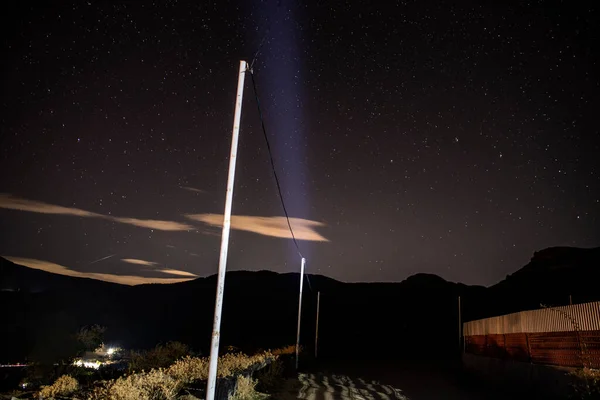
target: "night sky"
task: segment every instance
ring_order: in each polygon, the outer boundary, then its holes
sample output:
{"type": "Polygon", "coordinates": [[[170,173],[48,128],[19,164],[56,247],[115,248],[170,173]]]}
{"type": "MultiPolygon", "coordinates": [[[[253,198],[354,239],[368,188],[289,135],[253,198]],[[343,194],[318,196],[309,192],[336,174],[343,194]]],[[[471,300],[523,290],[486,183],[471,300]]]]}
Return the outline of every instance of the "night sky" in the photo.
{"type": "MultiPolygon", "coordinates": [[[[530,1],[526,2],[422,1],[409,2],[220,0],[193,2],[22,2],[3,13],[0,166],[0,255],[36,268],[126,283],[167,282],[214,274],[217,270],[235,97],[240,59],[250,61],[263,40],[253,69],[264,120],[284,198],[308,271],[345,281],[399,281],[421,271],[470,284],[492,285],[528,262],[534,251],[553,246],[600,246],[600,136],[596,117],[600,109],[600,14],[594,2],[530,1]]],[[[270,164],[251,81],[247,73],[242,114],[228,270],[299,271],[300,259],[289,235],[270,164]]]]}

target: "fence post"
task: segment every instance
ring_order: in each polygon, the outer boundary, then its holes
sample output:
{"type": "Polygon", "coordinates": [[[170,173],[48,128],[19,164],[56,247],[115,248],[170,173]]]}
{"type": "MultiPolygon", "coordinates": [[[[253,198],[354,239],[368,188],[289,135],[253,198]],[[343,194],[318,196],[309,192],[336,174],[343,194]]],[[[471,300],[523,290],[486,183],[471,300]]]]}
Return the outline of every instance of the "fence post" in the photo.
{"type": "Polygon", "coordinates": [[[458,299],[458,338],[459,350],[459,354],[461,353],[462,333],[462,325],[461,306],[461,297],[459,294],[458,299]]]}
{"type": "Polygon", "coordinates": [[[315,359],[317,358],[318,350],[318,341],[319,325],[319,321],[320,301],[320,291],[318,291],[317,298],[316,320],[315,331],[315,347],[314,351],[315,359]]]}
{"type": "Polygon", "coordinates": [[[526,344],[527,348],[527,353],[530,364],[531,363],[533,362],[532,359],[531,348],[529,338],[529,334],[527,333],[525,333],[526,344]]]}

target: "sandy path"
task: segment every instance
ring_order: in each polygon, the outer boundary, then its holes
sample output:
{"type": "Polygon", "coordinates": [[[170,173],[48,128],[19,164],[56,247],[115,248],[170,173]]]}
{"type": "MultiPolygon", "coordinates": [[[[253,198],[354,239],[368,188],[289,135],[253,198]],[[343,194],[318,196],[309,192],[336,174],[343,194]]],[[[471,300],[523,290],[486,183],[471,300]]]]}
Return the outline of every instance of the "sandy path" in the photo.
{"type": "Polygon", "coordinates": [[[309,400],[388,400],[408,400],[408,398],[402,394],[402,391],[389,385],[383,385],[376,382],[369,382],[359,378],[352,379],[344,375],[335,375],[299,373],[297,380],[289,379],[280,393],[273,397],[282,400],[302,399],[309,400]]]}
{"type": "MultiPolygon", "coordinates": [[[[273,398],[284,400],[300,399],[311,400],[462,400],[506,400],[506,394],[497,393],[478,386],[471,382],[461,378],[456,367],[444,364],[429,363],[420,365],[413,363],[401,365],[392,363],[381,363],[348,362],[341,364],[322,365],[298,374],[297,379],[291,379],[287,381],[285,387],[273,398]]],[[[518,400],[513,395],[510,400],[518,400]]]]}

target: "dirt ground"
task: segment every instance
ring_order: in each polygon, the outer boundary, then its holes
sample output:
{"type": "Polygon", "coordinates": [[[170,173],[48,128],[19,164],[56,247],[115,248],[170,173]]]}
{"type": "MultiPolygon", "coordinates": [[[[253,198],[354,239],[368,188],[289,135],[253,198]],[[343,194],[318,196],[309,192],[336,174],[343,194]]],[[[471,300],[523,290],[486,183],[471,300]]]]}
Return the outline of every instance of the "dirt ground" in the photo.
{"type": "MultiPolygon", "coordinates": [[[[315,366],[299,373],[296,379],[289,379],[283,389],[274,397],[283,400],[301,399],[312,400],[441,400],[507,400],[507,394],[494,392],[461,375],[457,366],[444,363],[414,363],[404,364],[372,362],[346,362],[344,363],[330,363],[326,365],[315,366]]],[[[518,400],[513,394],[510,400],[518,400]]]]}

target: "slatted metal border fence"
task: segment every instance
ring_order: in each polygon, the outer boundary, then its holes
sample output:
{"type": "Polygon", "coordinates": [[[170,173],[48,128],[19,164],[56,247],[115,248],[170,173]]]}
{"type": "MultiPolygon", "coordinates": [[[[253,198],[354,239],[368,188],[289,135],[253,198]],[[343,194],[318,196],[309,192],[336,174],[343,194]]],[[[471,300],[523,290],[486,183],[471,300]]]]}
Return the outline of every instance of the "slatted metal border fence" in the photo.
{"type": "Polygon", "coordinates": [[[465,352],[483,356],[557,366],[600,368],[600,302],[593,302],[568,306],[545,308],[467,322],[463,324],[465,352]]]}

